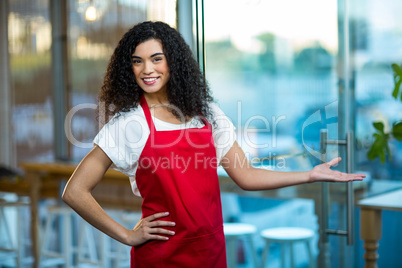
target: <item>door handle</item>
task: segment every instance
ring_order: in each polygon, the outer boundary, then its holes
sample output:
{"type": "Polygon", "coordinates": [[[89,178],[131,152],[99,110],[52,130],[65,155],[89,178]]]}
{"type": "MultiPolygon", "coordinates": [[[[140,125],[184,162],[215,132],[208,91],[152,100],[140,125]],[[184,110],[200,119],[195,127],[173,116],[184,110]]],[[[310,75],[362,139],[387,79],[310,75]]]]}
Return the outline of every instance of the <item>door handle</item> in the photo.
{"type": "MultiPolygon", "coordinates": [[[[321,190],[322,198],[322,225],[323,233],[322,231],[323,239],[324,243],[328,242],[328,234],[347,236],[347,245],[354,245],[354,199],[353,182],[347,182],[347,194],[346,198],[347,206],[347,230],[334,230],[328,228],[328,220],[329,190],[327,182],[323,182],[321,190]]],[[[321,159],[322,162],[327,162],[327,158],[326,149],[328,144],[335,145],[341,145],[346,146],[346,173],[353,173],[353,151],[354,134],[352,131],[347,133],[345,140],[332,140],[328,139],[328,133],[326,129],[322,129],[320,133],[320,137],[321,159]]]]}

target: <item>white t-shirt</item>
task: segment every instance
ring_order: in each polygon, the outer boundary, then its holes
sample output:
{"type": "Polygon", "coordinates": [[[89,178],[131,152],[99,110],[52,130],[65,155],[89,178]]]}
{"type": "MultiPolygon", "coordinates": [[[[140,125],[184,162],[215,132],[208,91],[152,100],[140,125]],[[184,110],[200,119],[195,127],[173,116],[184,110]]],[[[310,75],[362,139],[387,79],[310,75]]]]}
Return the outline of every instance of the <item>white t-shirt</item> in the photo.
{"type": "MultiPolygon", "coordinates": [[[[98,145],[108,156],[114,164],[111,167],[125,174],[129,177],[132,188],[134,194],[140,196],[136,183],[135,175],[137,170],[139,159],[149,136],[150,132],[143,109],[140,105],[131,110],[111,119],[100,131],[94,139],[94,144],[98,145]]],[[[216,150],[216,156],[219,163],[232,146],[236,139],[235,127],[216,104],[209,103],[212,114],[213,122],[210,122],[212,126],[212,133],[216,150]]],[[[198,119],[194,118],[188,122],[181,124],[172,124],[152,117],[155,127],[157,131],[165,131],[192,128],[201,128],[205,125],[198,119]]]]}

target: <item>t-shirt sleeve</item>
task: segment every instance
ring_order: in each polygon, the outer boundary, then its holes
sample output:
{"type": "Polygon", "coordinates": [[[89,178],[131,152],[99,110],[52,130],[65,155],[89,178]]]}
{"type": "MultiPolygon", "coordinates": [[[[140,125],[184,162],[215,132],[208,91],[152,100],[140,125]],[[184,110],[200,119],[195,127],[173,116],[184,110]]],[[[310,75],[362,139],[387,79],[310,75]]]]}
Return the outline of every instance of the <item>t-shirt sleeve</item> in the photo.
{"type": "Polygon", "coordinates": [[[145,144],[149,134],[149,130],[146,121],[143,117],[132,114],[124,114],[114,117],[106,124],[102,128],[92,142],[101,148],[113,162],[112,168],[125,174],[128,176],[135,176],[139,157],[145,144]]]}
{"type": "Polygon", "coordinates": [[[215,103],[211,103],[210,106],[213,116],[212,129],[213,127],[213,137],[216,150],[216,154],[218,162],[221,163],[222,158],[223,158],[233,145],[236,140],[236,134],[234,125],[231,121],[224,113],[215,103]]]}

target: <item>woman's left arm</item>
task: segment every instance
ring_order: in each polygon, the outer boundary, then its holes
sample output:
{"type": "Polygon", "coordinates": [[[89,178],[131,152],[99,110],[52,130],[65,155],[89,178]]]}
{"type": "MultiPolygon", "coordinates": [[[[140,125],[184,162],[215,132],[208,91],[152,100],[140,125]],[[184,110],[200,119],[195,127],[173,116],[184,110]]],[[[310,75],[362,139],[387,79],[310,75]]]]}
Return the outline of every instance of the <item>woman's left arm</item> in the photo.
{"type": "Polygon", "coordinates": [[[274,189],[288,186],[320,181],[335,182],[362,181],[365,176],[364,174],[349,174],[329,169],[341,161],[340,157],[334,159],[326,163],[315,166],[312,170],[306,171],[287,172],[266,170],[252,167],[240,146],[235,141],[233,145],[223,158],[221,164],[231,178],[244,190],[261,190],[274,189]]]}

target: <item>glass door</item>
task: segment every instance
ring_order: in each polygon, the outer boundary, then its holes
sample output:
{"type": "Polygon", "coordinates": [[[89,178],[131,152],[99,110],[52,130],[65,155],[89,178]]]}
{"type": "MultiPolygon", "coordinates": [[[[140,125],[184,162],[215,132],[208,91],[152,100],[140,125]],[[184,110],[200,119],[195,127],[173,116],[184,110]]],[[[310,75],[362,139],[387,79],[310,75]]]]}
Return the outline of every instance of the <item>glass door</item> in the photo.
{"type": "MultiPolygon", "coordinates": [[[[320,139],[320,129],[327,129],[329,139],[338,139],[341,130],[345,131],[344,123],[341,117],[341,104],[345,103],[346,95],[339,94],[341,72],[344,66],[340,66],[339,32],[338,27],[338,4],[336,0],[323,2],[319,1],[212,1],[204,0],[204,16],[206,75],[216,99],[225,113],[230,117],[237,129],[238,142],[249,157],[257,165],[277,170],[307,170],[321,162],[320,139]],[[264,162],[259,162],[259,158],[266,158],[264,162]]],[[[328,237],[328,243],[321,240],[322,210],[328,210],[328,229],[346,229],[346,189],[344,185],[336,185],[336,189],[329,187],[333,202],[326,208],[322,209],[321,185],[316,184],[260,193],[260,199],[287,200],[299,199],[299,204],[294,204],[300,209],[309,211],[313,205],[313,213],[294,212],[292,206],[283,205],[283,219],[277,220],[269,219],[258,225],[259,229],[274,227],[301,227],[313,229],[316,235],[313,253],[320,267],[324,267],[325,263],[336,263],[343,259],[348,252],[345,237],[328,237]],[[296,223],[294,217],[298,218],[296,223]]],[[[337,146],[329,146],[327,151],[330,157],[340,154],[337,146]]],[[[299,266],[304,264],[303,255],[299,261],[299,266]]],[[[267,268],[275,264],[272,256],[272,263],[268,263],[267,268]]],[[[270,215],[270,209],[266,209],[266,214],[270,215]]],[[[349,263],[352,256],[347,256],[349,263]]]]}
{"type": "MultiPolygon", "coordinates": [[[[366,89],[356,64],[370,64],[370,60],[380,49],[380,44],[370,38],[380,30],[369,27],[379,21],[374,21],[361,10],[377,13],[375,1],[343,0],[268,1],[260,0],[202,0],[194,1],[198,51],[197,56],[203,68],[216,101],[220,107],[233,122],[237,130],[237,141],[254,164],[263,168],[278,170],[308,170],[323,160],[341,156],[344,160],[334,169],[354,171],[355,167],[365,170],[366,156],[372,130],[355,135],[355,129],[363,124],[370,130],[371,123],[361,122],[362,108],[354,93],[358,89],[358,99],[366,89]],[[328,141],[323,149],[323,138],[328,141]],[[373,44],[379,46],[368,49],[373,44]],[[350,147],[346,146],[348,138],[350,147]]],[[[290,187],[283,189],[253,193],[238,191],[228,184],[221,183],[222,192],[236,191],[240,198],[241,221],[253,223],[259,229],[288,226],[309,228],[315,231],[313,253],[317,267],[354,267],[362,262],[355,258],[361,258],[357,212],[353,210],[353,199],[365,194],[370,180],[369,175],[366,181],[347,184],[315,184],[290,187]]],[[[297,267],[305,267],[307,260],[307,252],[301,248],[296,261],[297,267]]],[[[270,263],[265,267],[275,267],[279,258],[279,250],[273,248],[270,263]]],[[[261,258],[263,241],[256,237],[257,252],[261,258]]],[[[400,5],[393,0],[387,6],[380,5],[392,13],[392,6],[400,5]]],[[[377,83],[388,82],[385,75],[377,78],[377,83]]],[[[376,56],[386,58],[385,53],[376,56]]],[[[222,183],[226,174],[221,174],[222,183]]],[[[382,62],[390,62],[389,57],[382,62]]],[[[400,49],[397,57],[401,58],[400,49]]]]}

